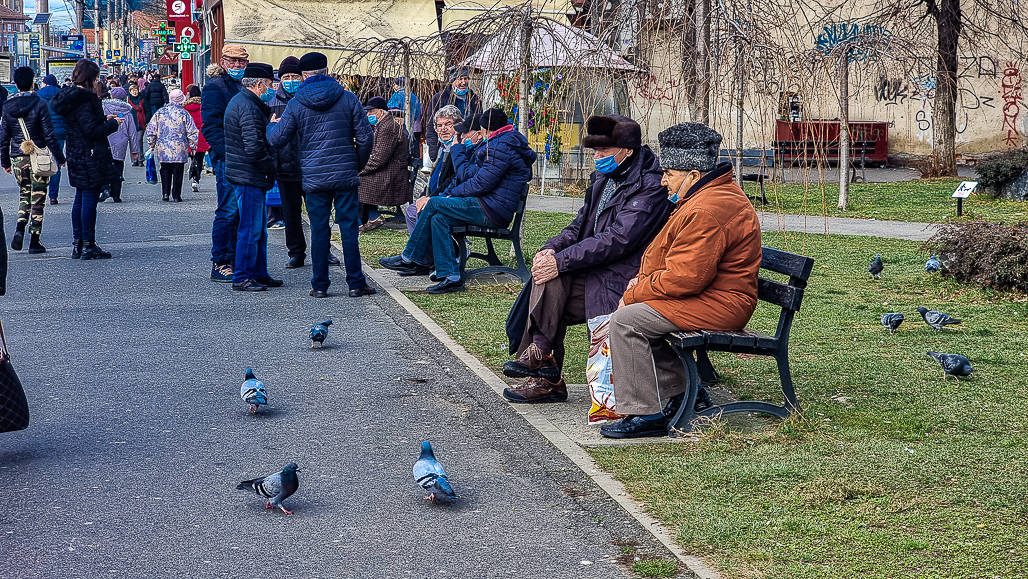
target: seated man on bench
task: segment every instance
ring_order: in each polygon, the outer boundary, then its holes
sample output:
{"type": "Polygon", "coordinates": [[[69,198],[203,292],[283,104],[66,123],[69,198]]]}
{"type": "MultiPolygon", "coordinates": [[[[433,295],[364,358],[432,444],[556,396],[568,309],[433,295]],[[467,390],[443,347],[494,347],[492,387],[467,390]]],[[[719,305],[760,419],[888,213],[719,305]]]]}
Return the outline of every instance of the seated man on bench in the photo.
{"type": "Polygon", "coordinates": [[[616,410],[626,418],[601,427],[601,435],[612,438],[629,438],[667,435],[667,422],[682,402],[686,377],[682,363],[665,339],[666,334],[681,330],[738,330],[744,328],[757,306],[757,279],[762,257],[760,220],[743,191],[734,183],[731,163],[717,164],[721,134],[699,123],[682,123],[659,133],[660,158],[664,171],[663,179],[675,207],[668,221],[645,251],[638,276],[629,282],[621,304],[610,320],[610,338],[616,410]]]}
{"type": "Polygon", "coordinates": [[[525,184],[531,179],[533,166],[537,155],[529,146],[526,138],[514,129],[503,110],[495,108],[481,113],[480,125],[489,131],[487,142],[475,151],[480,167],[471,178],[446,191],[446,196],[422,197],[417,200],[418,212],[417,223],[403,252],[398,255],[380,259],[381,266],[408,275],[428,275],[434,262],[436,276],[442,280],[427,289],[428,293],[437,294],[456,292],[465,289],[451,233],[452,226],[463,224],[504,228],[512,221],[525,184]]]}
{"type": "Polygon", "coordinates": [[[511,402],[526,403],[561,402],[567,400],[567,389],[561,375],[566,327],[614,312],[629,281],[637,274],[643,251],[663,225],[671,209],[666,190],[661,183],[661,168],[655,153],[642,144],[640,124],[624,116],[594,116],[587,120],[583,146],[594,149],[595,167],[583,205],[574,220],[560,233],[546,242],[534,259],[529,300],[529,314],[516,360],[508,361],[503,368],[505,376],[528,379],[503,391],[503,396],[511,402]]]}

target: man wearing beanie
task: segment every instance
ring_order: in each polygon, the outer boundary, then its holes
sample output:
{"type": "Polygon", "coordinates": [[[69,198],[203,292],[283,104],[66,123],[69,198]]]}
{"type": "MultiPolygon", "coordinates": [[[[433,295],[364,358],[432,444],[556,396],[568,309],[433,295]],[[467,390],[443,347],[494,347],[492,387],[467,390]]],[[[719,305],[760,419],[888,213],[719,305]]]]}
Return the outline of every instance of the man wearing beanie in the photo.
{"type": "Polygon", "coordinates": [[[65,157],[56,137],[49,115],[47,105],[32,91],[34,72],[30,67],[18,67],[13,76],[18,91],[3,104],[0,126],[0,163],[6,172],[15,176],[20,188],[20,199],[16,229],[10,245],[13,250],[22,250],[26,226],[30,234],[29,253],[38,254],[46,251],[40,242],[45,204],[50,176],[34,175],[29,154],[33,149],[49,148],[54,160],[60,165],[65,164],[65,157]],[[30,139],[26,142],[25,131],[21,128],[24,124],[30,139]]]}
{"type": "MultiPolygon", "coordinates": [[[[56,138],[58,142],[58,148],[63,152],[64,148],[65,134],[65,126],[63,117],[55,112],[52,107],[52,99],[56,96],[59,91],[58,80],[53,74],[48,74],[43,79],[43,86],[37,93],[40,98],[46,103],[56,138]]],[[[52,205],[58,204],[58,199],[60,184],[61,171],[59,167],[58,172],[50,178],[49,189],[49,198],[52,205]]]]}
{"type": "Polygon", "coordinates": [[[233,281],[233,265],[235,257],[236,237],[238,226],[238,195],[225,177],[225,151],[224,116],[229,102],[242,88],[241,82],[248,60],[248,54],[240,44],[226,44],[222,50],[221,61],[208,66],[206,72],[210,78],[202,89],[201,102],[202,133],[210,148],[209,152],[216,182],[217,202],[212,228],[212,262],[211,281],[229,283],[233,281]]]}
{"type": "Polygon", "coordinates": [[[380,264],[403,275],[428,275],[434,265],[436,277],[441,281],[427,289],[428,293],[439,294],[464,290],[464,283],[452,241],[452,227],[460,225],[474,225],[488,227],[505,228],[509,226],[525,186],[532,176],[532,168],[537,156],[526,140],[509,122],[506,112],[501,109],[495,108],[482,112],[479,124],[489,132],[488,142],[477,151],[476,157],[480,167],[471,178],[446,190],[445,196],[421,197],[415,202],[419,213],[416,224],[403,252],[398,255],[380,259],[380,264]]]}
{"type": "Polygon", "coordinates": [[[275,124],[269,131],[268,138],[272,147],[281,148],[295,138],[298,147],[303,188],[311,229],[312,285],[310,296],[318,298],[327,297],[330,284],[328,271],[331,227],[329,222],[333,206],[343,248],[348,289],[351,298],[377,293],[368,285],[362,270],[358,241],[359,211],[358,194],[359,172],[367,164],[373,145],[372,127],[358,98],[328,75],[327,56],[315,51],[300,57],[299,66],[304,80],[281,116],[272,119],[275,124]]]}
{"type": "MultiPolygon", "coordinates": [[[[564,337],[568,325],[590,322],[591,326],[600,323],[615,310],[629,281],[637,274],[643,251],[664,224],[672,207],[662,184],[662,171],[656,155],[642,143],[641,128],[634,120],[621,116],[594,116],[587,120],[583,145],[593,149],[595,168],[583,204],[574,220],[560,233],[546,242],[534,259],[527,318],[520,344],[515,341],[518,357],[504,365],[503,371],[508,376],[527,380],[504,390],[504,398],[519,403],[558,402],[567,399],[566,385],[561,376],[565,348],[564,337]]],[[[601,418],[614,418],[610,412],[601,418]]]]}
{"type": "Polygon", "coordinates": [[[275,94],[272,86],[274,77],[272,66],[262,63],[248,63],[241,81],[243,88],[229,103],[224,116],[225,158],[225,177],[238,193],[239,207],[237,239],[232,286],[233,290],[253,292],[283,285],[283,281],[271,278],[267,265],[266,193],[275,183],[275,163],[265,135],[271,113],[267,104],[275,94]]]}
{"type": "Polygon", "coordinates": [[[664,183],[675,206],[669,220],[644,253],[639,273],[629,284],[620,307],[610,318],[610,337],[616,409],[625,419],[601,427],[601,434],[615,439],[667,435],[667,422],[682,402],[686,381],[681,361],[664,339],[669,333],[681,330],[738,330],[744,328],[757,305],[757,277],[762,255],[759,218],[746,196],[734,181],[731,163],[717,163],[722,136],[707,126],[696,123],[682,123],[659,133],[660,159],[664,169],[664,183]]]}
{"type": "Polygon", "coordinates": [[[426,110],[423,124],[430,157],[433,163],[437,160],[440,145],[438,135],[433,122],[436,114],[440,109],[448,105],[452,105],[456,107],[464,118],[474,118],[482,111],[482,107],[479,96],[470,88],[470,69],[466,67],[461,67],[452,71],[449,77],[450,83],[441,91],[432,97],[426,110]]]}

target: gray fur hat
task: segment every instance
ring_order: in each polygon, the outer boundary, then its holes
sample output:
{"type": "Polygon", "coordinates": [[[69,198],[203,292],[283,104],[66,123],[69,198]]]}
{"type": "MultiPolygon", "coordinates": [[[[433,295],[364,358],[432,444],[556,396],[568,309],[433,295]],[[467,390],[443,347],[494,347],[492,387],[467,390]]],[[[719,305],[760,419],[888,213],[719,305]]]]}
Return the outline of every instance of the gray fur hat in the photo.
{"type": "Polygon", "coordinates": [[[706,125],[698,123],[682,123],[665,129],[658,136],[660,151],[660,161],[662,168],[674,170],[707,172],[713,170],[717,163],[723,137],[718,133],[706,125]]]}

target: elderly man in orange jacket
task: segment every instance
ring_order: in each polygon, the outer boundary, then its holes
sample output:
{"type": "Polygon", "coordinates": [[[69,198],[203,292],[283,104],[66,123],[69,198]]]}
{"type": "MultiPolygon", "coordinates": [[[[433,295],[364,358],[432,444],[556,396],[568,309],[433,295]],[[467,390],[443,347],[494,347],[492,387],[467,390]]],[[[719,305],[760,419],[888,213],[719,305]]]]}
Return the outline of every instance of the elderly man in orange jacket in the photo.
{"type": "Polygon", "coordinates": [[[757,277],[762,255],[759,218],[746,196],[734,181],[731,163],[717,163],[722,136],[703,124],[683,123],[667,129],[659,134],[661,164],[664,169],[664,183],[675,206],[670,218],[645,251],[638,276],[630,281],[618,310],[610,318],[610,337],[616,410],[627,418],[601,427],[601,434],[615,439],[666,435],[667,422],[682,402],[686,379],[680,360],[664,339],[673,331],[706,329],[735,330],[744,328],[757,305],[757,277]]]}

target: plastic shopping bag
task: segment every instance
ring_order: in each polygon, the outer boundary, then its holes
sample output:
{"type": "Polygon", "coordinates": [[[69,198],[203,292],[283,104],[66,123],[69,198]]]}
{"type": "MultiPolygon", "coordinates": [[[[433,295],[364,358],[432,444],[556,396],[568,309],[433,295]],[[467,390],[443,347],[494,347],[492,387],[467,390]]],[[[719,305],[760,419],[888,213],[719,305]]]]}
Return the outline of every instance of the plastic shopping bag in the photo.
{"type": "Polygon", "coordinates": [[[148,150],[145,155],[145,163],[146,181],[150,184],[158,184],[158,173],[156,165],[156,161],[152,150],[148,150]]]}
{"type": "Polygon", "coordinates": [[[586,376],[589,387],[592,404],[588,416],[588,423],[595,423],[619,419],[623,417],[615,412],[615,403],[612,366],[610,352],[609,329],[610,315],[601,315],[587,321],[590,338],[590,347],[586,370],[586,376]]]}

